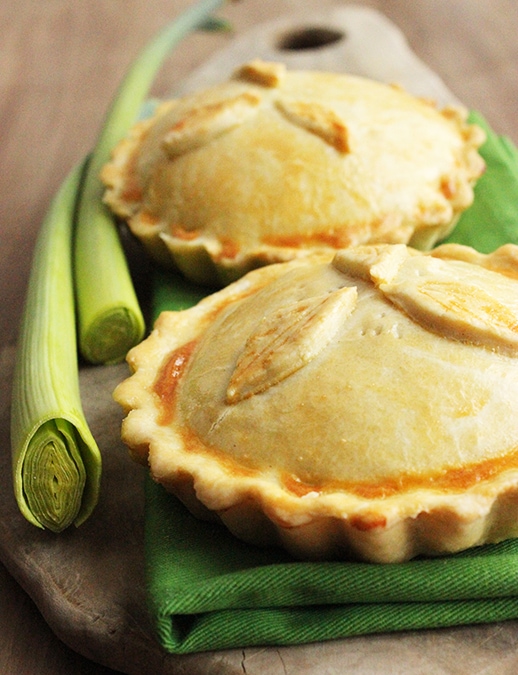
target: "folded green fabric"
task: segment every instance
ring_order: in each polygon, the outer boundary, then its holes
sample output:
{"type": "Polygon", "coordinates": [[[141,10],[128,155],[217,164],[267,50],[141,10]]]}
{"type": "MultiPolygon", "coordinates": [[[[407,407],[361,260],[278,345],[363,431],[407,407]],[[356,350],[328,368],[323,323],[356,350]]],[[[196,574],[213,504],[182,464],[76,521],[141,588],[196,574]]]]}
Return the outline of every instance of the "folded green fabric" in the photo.
{"type": "Polygon", "coordinates": [[[510,140],[493,132],[483,117],[478,112],[472,112],[469,120],[485,129],[487,139],[480,152],[486,162],[487,168],[485,173],[479,180],[475,188],[475,203],[461,217],[453,232],[446,241],[466,244],[484,253],[489,253],[505,243],[518,243],[518,151],[510,140]]]}
{"type": "Polygon", "coordinates": [[[221,526],[198,521],[176,500],[149,479],[146,488],[147,496],[146,545],[148,569],[148,595],[160,642],[167,651],[181,653],[245,646],[298,644],[363,634],[492,622],[518,618],[518,540],[483,547],[445,558],[414,560],[406,563],[387,565],[347,562],[311,563],[297,562],[278,549],[256,549],[237,540],[221,526]]]}
{"type": "MultiPolygon", "coordinates": [[[[146,485],[146,569],[149,606],[155,620],[158,639],[167,652],[183,653],[258,645],[285,645],[327,640],[363,634],[492,622],[518,618],[518,540],[482,547],[452,556],[432,559],[416,559],[403,564],[385,565],[351,562],[304,563],[295,561],[281,550],[255,548],[238,541],[221,526],[198,521],[172,496],[148,479],[146,485]]],[[[518,152],[510,141],[492,132],[482,117],[474,113],[471,118],[486,129],[488,139],[481,151],[486,160],[487,170],[477,185],[475,204],[460,220],[449,240],[467,244],[487,253],[507,242],[518,243],[518,152]]],[[[157,273],[153,312],[156,316],[162,309],[182,309],[196,302],[206,291],[189,285],[179,278],[157,273]]]]}

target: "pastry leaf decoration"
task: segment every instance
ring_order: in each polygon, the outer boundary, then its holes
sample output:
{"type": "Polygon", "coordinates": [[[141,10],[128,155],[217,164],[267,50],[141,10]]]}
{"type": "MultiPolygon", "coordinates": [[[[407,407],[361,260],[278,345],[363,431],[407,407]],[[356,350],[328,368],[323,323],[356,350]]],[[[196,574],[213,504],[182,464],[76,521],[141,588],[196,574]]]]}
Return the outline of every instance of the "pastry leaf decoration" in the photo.
{"type": "Polygon", "coordinates": [[[176,121],[163,138],[163,147],[171,158],[193,150],[206,144],[236,127],[257,113],[261,100],[259,96],[249,92],[246,92],[230,98],[189,111],[187,115],[176,121]]]}
{"type": "Polygon", "coordinates": [[[344,121],[331,109],[313,102],[280,100],[276,102],[277,107],[290,122],[318,136],[341,153],[346,154],[350,152],[349,134],[348,129],[344,121]]]}
{"type": "Polygon", "coordinates": [[[465,247],[450,247],[441,252],[439,248],[431,255],[407,251],[403,245],[389,248],[365,246],[355,251],[343,251],[337,254],[334,264],[340,271],[365,280],[369,278],[390,301],[423,327],[448,338],[479,345],[500,351],[515,353],[518,348],[518,282],[516,275],[518,259],[518,247],[500,249],[489,255],[478,254],[465,247]]]}
{"type": "Polygon", "coordinates": [[[235,78],[245,80],[251,83],[271,88],[279,87],[282,83],[286,74],[286,68],[285,64],[276,62],[266,62],[259,59],[255,59],[241,66],[235,74],[235,78]]]}
{"type": "MultiPolygon", "coordinates": [[[[393,285],[379,287],[396,305],[401,307],[409,316],[423,325],[447,337],[465,342],[482,345],[498,350],[515,351],[518,347],[518,307],[506,302],[504,297],[501,302],[498,294],[487,290],[475,283],[440,280],[422,279],[423,280],[406,290],[393,285]]],[[[518,283],[516,290],[518,294],[518,283]]]]}
{"type": "Polygon", "coordinates": [[[263,318],[256,330],[248,337],[242,354],[231,377],[227,391],[227,403],[233,404],[269,389],[299,370],[317,356],[334,338],[341,327],[356,305],[357,292],[355,287],[344,287],[328,294],[294,302],[263,318]]]}

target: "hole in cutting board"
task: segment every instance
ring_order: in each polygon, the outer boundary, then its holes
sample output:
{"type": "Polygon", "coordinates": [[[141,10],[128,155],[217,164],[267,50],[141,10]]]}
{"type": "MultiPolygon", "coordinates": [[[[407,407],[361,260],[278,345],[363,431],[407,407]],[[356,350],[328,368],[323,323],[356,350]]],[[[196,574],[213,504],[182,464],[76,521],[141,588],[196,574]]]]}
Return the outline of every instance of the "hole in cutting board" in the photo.
{"type": "Polygon", "coordinates": [[[278,49],[283,50],[291,51],[317,49],[328,46],[340,41],[346,37],[342,31],[323,27],[306,27],[290,31],[281,36],[278,42],[278,49]]]}

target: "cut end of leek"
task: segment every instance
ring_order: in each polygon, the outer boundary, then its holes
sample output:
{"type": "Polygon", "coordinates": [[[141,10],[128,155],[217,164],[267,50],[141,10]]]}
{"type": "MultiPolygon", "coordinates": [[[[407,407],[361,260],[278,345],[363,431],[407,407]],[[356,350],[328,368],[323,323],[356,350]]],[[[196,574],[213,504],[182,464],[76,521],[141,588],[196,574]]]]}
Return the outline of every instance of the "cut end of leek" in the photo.
{"type": "Polygon", "coordinates": [[[128,351],[143,338],[144,328],[142,318],[131,311],[127,306],[110,309],[93,320],[81,336],[81,351],[83,355],[91,364],[114,364],[123,361],[128,351]]]}
{"type": "Polygon", "coordinates": [[[42,527],[57,533],[63,531],[76,520],[81,508],[83,494],[86,482],[86,471],[80,455],[75,449],[80,442],[73,426],[65,420],[50,420],[41,426],[32,438],[25,455],[21,472],[23,497],[32,516],[42,527]]]}

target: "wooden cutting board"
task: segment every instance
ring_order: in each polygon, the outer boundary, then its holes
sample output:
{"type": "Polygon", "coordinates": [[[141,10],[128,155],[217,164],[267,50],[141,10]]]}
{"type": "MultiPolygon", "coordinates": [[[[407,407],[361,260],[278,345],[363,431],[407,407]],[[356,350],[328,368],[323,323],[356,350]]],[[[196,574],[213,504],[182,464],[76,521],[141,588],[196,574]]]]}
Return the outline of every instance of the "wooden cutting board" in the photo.
{"type": "MultiPolygon", "coordinates": [[[[430,675],[454,672],[449,664],[463,664],[473,674],[498,670],[518,640],[518,624],[514,623],[356,638],[296,647],[240,649],[184,656],[166,655],[155,640],[145,601],[143,540],[144,508],[143,483],[145,469],[132,463],[119,437],[122,414],[110,397],[116,384],[128,374],[126,365],[84,368],[81,372],[81,385],[86,416],[102,451],[104,464],[101,498],[93,517],[83,526],[58,535],[41,531],[28,524],[18,511],[12,492],[9,446],[9,400],[15,351],[9,348],[0,354],[0,404],[2,439],[0,486],[0,559],[29,594],[56,635],[73,649],[94,661],[130,675],[190,675],[231,674],[266,675],[344,673],[366,674],[385,671],[393,653],[408,675],[426,672],[430,675]]],[[[362,7],[340,6],[333,11],[307,18],[301,23],[292,15],[236,36],[227,47],[184,81],[179,92],[191,90],[225,78],[239,63],[257,57],[285,62],[291,68],[314,68],[355,73],[390,82],[398,82],[416,94],[434,98],[441,104],[455,102],[443,82],[410,51],[401,33],[379,13],[362,7]]]]}

